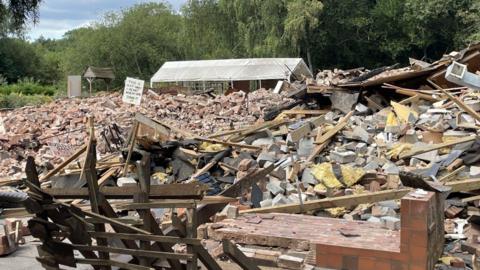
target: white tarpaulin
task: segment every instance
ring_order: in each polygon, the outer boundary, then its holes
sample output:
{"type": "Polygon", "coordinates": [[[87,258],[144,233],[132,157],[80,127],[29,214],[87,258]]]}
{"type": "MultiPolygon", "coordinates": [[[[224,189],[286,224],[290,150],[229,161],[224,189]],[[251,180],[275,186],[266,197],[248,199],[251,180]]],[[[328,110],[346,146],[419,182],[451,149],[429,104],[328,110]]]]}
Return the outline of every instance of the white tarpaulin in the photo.
{"type": "Polygon", "coordinates": [[[255,58],[253,59],[236,59],[214,60],[184,61],[179,61],[165,62],[161,68],[157,71],[151,79],[151,82],[177,82],[200,81],[229,81],[252,80],[279,80],[288,79],[292,73],[299,78],[303,75],[309,77],[313,76],[304,61],[300,58],[255,58]]]}

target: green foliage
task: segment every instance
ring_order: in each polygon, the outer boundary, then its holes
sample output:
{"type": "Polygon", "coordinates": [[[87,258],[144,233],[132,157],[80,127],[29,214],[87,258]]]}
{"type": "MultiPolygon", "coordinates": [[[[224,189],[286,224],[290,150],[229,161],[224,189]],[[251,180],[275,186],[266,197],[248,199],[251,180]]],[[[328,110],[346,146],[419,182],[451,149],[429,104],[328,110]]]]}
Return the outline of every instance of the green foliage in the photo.
{"type": "Polygon", "coordinates": [[[44,103],[49,102],[53,100],[53,98],[49,96],[39,95],[24,95],[16,93],[6,94],[0,94],[0,108],[16,108],[25,106],[29,106],[40,105],[44,103]]]}
{"type": "Polygon", "coordinates": [[[118,85],[122,84],[126,76],[132,76],[147,79],[166,61],[172,59],[181,59],[181,54],[179,36],[181,34],[182,26],[181,18],[173,13],[165,4],[157,4],[152,3],[138,5],[124,10],[119,13],[108,13],[103,20],[89,27],[68,32],[65,37],[66,48],[62,55],[62,68],[66,74],[82,74],[88,66],[107,67],[113,67],[117,78],[115,82],[118,85]]]}
{"type": "Polygon", "coordinates": [[[25,79],[18,82],[19,83],[12,84],[8,84],[0,85],[0,94],[8,96],[8,95],[12,94],[31,95],[35,95],[54,96],[58,91],[55,86],[51,86],[41,85],[37,83],[30,79],[25,79]]]}
{"type": "MultiPolygon", "coordinates": [[[[0,78],[11,84],[4,91],[29,95],[39,93],[50,95],[52,89],[40,90],[37,85],[59,85],[65,90],[66,75],[82,75],[87,66],[113,67],[116,77],[112,87],[120,87],[127,76],[148,80],[165,61],[224,58],[272,57],[303,57],[314,68],[350,68],[362,66],[370,68],[398,63],[408,63],[408,56],[429,61],[437,59],[447,52],[460,49],[475,41],[480,41],[480,1],[475,0],[264,0],[189,0],[178,13],[165,3],[147,3],[135,5],[120,11],[107,13],[101,19],[88,26],[70,31],[60,41],[41,38],[34,42],[3,36],[0,40],[0,78]],[[34,78],[37,86],[15,85],[20,78],[34,78]]],[[[0,33],[6,33],[10,23],[0,20],[0,33]]],[[[104,90],[104,83],[94,83],[97,88],[104,90]]]]}

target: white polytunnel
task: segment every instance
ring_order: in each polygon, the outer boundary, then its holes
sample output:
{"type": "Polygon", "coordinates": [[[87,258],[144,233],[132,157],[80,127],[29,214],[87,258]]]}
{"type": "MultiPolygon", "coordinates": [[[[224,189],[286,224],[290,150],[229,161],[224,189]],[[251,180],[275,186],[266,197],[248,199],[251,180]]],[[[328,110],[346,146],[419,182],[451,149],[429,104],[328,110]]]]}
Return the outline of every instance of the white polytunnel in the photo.
{"type": "Polygon", "coordinates": [[[185,61],[175,61],[165,62],[159,70],[155,73],[151,79],[151,83],[160,82],[184,82],[207,81],[230,81],[277,80],[289,80],[291,76],[300,79],[302,75],[308,77],[314,77],[302,58],[252,58],[250,59],[233,59],[211,60],[185,61]]]}

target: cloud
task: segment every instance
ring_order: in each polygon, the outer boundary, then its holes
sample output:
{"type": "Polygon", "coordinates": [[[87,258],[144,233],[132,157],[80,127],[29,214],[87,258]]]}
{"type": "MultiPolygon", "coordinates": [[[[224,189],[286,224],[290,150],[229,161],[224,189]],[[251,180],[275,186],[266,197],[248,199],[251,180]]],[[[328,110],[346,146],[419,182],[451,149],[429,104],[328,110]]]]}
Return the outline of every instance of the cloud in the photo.
{"type": "MultiPolygon", "coordinates": [[[[45,0],[40,3],[39,22],[35,25],[28,26],[27,37],[32,40],[39,38],[40,36],[57,39],[61,38],[67,31],[84,26],[102,17],[103,14],[109,11],[115,11],[126,8],[138,3],[147,2],[166,2],[164,1],[138,0],[45,0]]],[[[167,1],[176,11],[188,0],[169,0],[167,1]]]]}

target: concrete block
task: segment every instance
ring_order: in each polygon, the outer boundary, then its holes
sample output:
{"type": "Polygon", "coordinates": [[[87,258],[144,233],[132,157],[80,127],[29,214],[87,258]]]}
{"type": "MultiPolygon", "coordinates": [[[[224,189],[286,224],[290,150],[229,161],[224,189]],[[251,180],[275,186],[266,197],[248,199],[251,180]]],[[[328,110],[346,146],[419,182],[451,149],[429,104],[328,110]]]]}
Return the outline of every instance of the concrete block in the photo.
{"type": "Polygon", "coordinates": [[[357,102],[359,95],[359,93],[350,93],[346,91],[333,91],[332,96],[331,94],[330,99],[332,103],[332,108],[337,109],[341,111],[345,114],[349,113],[357,102]]]}
{"type": "Polygon", "coordinates": [[[371,212],[372,216],[376,217],[389,216],[396,216],[396,211],[388,207],[378,205],[374,205],[371,210],[371,212]]]}
{"type": "Polygon", "coordinates": [[[313,175],[310,168],[305,168],[302,173],[301,181],[306,184],[313,185],[319,184],[318,183],[318,182],[313,175]]]}
{"type": "Polygon", "coordinates": [[[265,152],[261,152],[258,157],[257,159],[257,163],[258,163],[260,167],[265,167],[267,162],[274,163],[278,160],[276,158],[274,154],[274,153],[265,152]]]}
{"type": "Polygon", "coordinates": [[[273,200],[271,199],[268,199],[261,201],[260,204],[262,208],[264,207],[268,207],[272,206],[272,204],[273,200]]]}
{"type": "Polygon", "coordinates": [[[233,205],[228,204],[221,212],[221,214],[225,214],[229,219],[234,219],[238,217],[239,211],[238,207],[237,207],[233,205]]]}
{"type": "Polygon", "coordinates": [[[390,216],[380,217],[382,224],[382,226],[385,228],[392,230],[400,230],[400,219],[395,217],[390,216]]]}
{"type": "Polygon", "coordinates": [[[277,194],[279,195],[276,195],[272,201],[272,206],[276,206],[280,205],[287,204],[289,203],[288,199],[282,194],[277,194]]]}
{"type": "Polygon", "coordinates": [[[370,135],[366,130],[359,126],[355,127],[353,130],[352,136],[353,134],[353,138],[360,140],[366,143],[370,143],[370,135]]]}
{"type": "Polygon", "coordinates": [[[286,183],[286,188],[285,186],[286,194],[289,195],[293,193],[296,193],[297,192],[297,188],[291,184],[290,183],[286,183]]]}
{"type": "Polygon", "coordinates": [[[352,151],[343,151],[345,152],[337,151],[331,151],[330,154],[330,158],[331,160],[339,163],[342,164],[353,162],[354,162],[356,157],[356,153],[352,151]]]}
{"type": "Polygon", "coordinates": [[[308,157],[312,152],[315,146],[314,143],[314,138],[313,137],[309,138],[301,138],[298,144],[297,154],[301,157],[308,157]]]}
{"type": "Polygon", "coordinates": [[[278,267],[282,268],[293,269],[301,269],[304,259],[302,258],[297,257],[284,254],[278,257],[278,267]]]}
{"type": "Polygon", "coordinates": [[[280,185],[271,181],[266,186],[267,190],[271,192],[274,195],[283,194],[285,191],[280,185]]]}
{"type": "Polygon", "coordinates": [[[352,149],[358,154],[366,154],[368,150],[367,144],[362,142],[363,143],[358,143],[355,147],[355,149],[352,149]]]}
{"type": "Polygon", "coordinates": [[[381,223],[381,222],[380,218],[379,218],[372,216],[367,219],[368,222],[377,223],[381,223]]]}
{"type": "Polygon", "coordinates": [[[135,179],[131,177],[121,177],[117,179],[117,185],[120,187],[126,186],[137,185],[137,183],[135,179]]]}
{"type": "Polygon", "coordinates": [[[263,198],[262,196],[263,200],[269,199],[272,199],[272,196],[270,191],[265,191],[267,192],[263,192],[263,198]]]}

